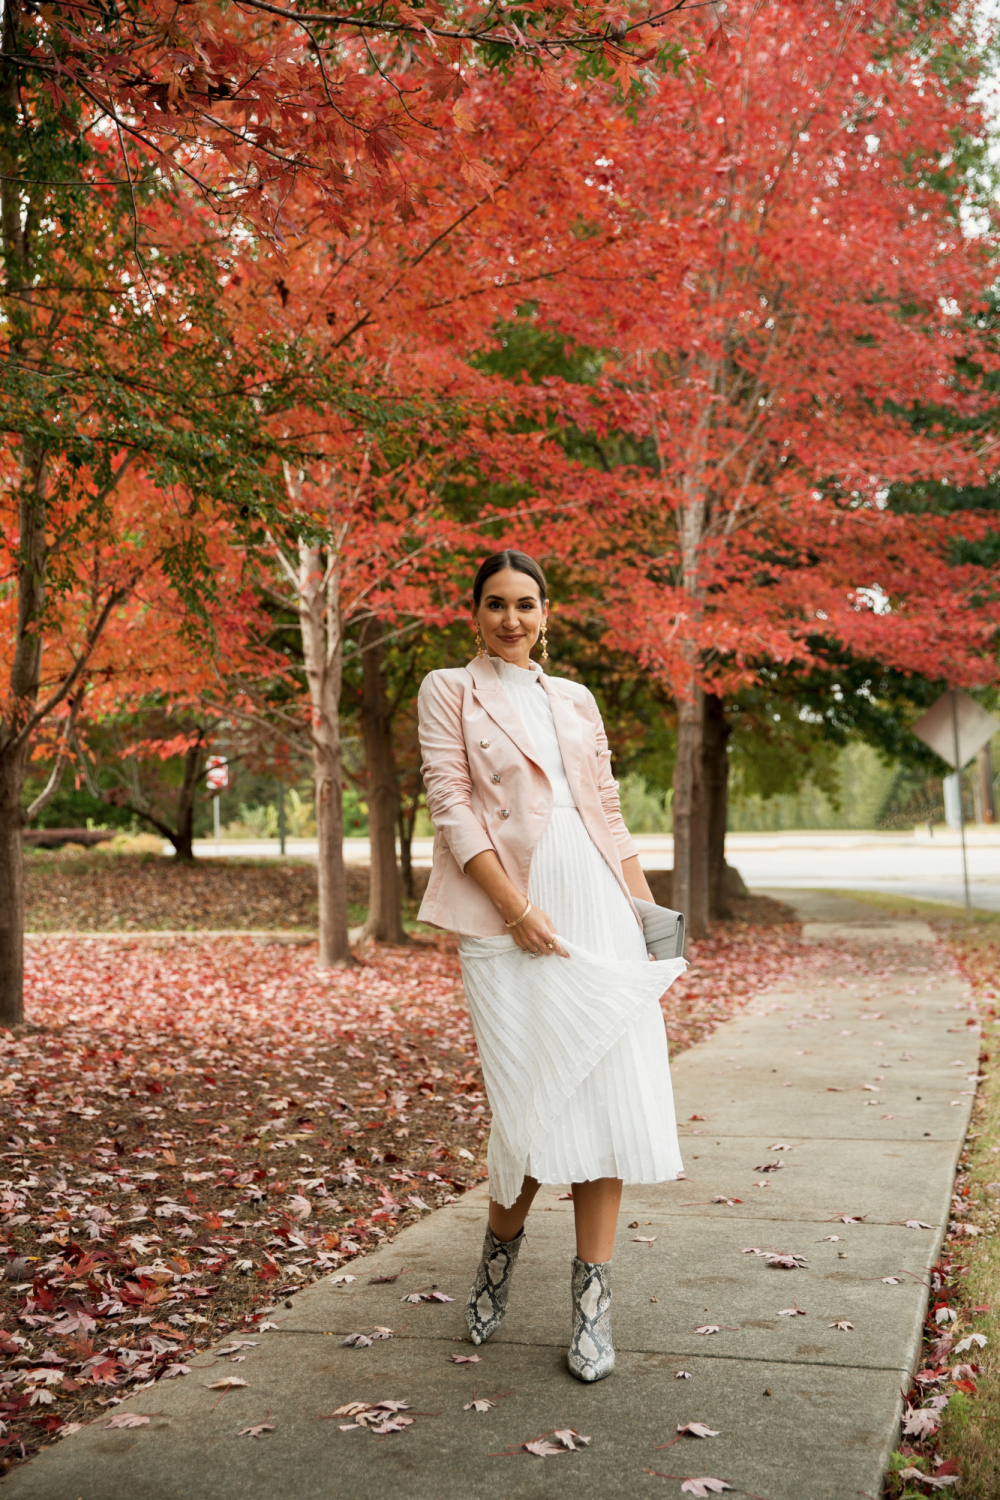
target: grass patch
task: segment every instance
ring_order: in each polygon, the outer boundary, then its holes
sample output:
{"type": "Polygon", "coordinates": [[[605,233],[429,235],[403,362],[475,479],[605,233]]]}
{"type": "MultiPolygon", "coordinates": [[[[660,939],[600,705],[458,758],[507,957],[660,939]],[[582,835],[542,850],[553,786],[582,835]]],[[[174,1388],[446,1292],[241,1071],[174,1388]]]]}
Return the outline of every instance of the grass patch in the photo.
{"type": "Polygon", "coordinates": [[[997,1016],[1000,993],[1000,913],[974,912],[969,920],[963,908],[942,909],[934,904],[857,892],[857,897],[899,914],[927,916],[972,986],[981,1021],[980,1084],[956,1181],[948,1237],[933,1275],[920,1369],[907,1398],[908,1409],[928,1408],[944,1396],[938,1431],[921,1440],[904,1434],[886,1477],[885,1494],[895,1500],[933,1493],[937,1487],[900,1475],[915,1468],[932,1479],[955,1478],[946,1491],[960,1500],[996,1500],[1000,1495],[1000,1155],[1000,1027],[997,1016]]]}
{"type": "Polygon", "coordinates": [[[930,921],[935,924],[943,922],[961,924],[1000,932],[1000,912],[974,910],[968,915],[962,903],[954,904],[925,900],[884,892],[839,890],[830,893],[869,905],[902,918],[917,918],[930,921]]]}

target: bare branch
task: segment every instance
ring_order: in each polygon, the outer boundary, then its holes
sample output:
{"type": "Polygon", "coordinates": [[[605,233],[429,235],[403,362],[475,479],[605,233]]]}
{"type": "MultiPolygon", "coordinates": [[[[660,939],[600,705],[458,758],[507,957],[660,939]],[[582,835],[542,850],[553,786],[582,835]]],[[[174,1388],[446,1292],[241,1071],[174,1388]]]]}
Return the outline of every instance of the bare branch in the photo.
{"type": "Polygon", "coordinates": [[[82,690],[72,701],[64,732],[52,771],[45,787],[29,806],[23,815],[25,822],[31,822],[53,799],[59,788],[65,767],[71,758],[72,749],[71,742],[76,719],[84,695],[82,690]]]}

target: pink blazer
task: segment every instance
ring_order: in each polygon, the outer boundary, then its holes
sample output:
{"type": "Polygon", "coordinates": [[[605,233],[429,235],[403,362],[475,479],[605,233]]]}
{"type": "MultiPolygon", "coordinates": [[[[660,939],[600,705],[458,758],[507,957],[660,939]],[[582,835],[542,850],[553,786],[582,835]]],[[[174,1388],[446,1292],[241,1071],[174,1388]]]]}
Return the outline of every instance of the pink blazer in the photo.
{"type": "MultiPolygon", "coordinates": [[[[526,893],[533,854],[551,818],[552,788],[537,760],[525,729],[488,658],[481,657],[460,668],[433,671],[424,678],[418,697],[419,734],[428,807],[435,829],[432,873],[418,917],[427,923],[473,936],[504,935],[504,921],[488,896],[464,870],[469,860],[485,850],[495,850],[508,877],[526,893]]],[[[579,682],[542,675],[541,681],[549,696],[566,773],[583,823],[630,901],[621,863],[638,851],[623,822],[605,731],[593,694],[579,682]]]]}

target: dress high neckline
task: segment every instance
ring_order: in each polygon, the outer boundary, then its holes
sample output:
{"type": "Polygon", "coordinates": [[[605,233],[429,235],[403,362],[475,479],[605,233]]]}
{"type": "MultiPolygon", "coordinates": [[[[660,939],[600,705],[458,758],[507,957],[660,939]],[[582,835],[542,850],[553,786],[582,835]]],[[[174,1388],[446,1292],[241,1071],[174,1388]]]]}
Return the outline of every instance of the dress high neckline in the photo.
{"type": "Polygon", "coordinates": [[[490,656],[489,659],[502,683],[518,686],[528,686],[539,681],[541,674],[541,669],[532,661],[526,669],[508,662],[501,658],[490,656]]]}

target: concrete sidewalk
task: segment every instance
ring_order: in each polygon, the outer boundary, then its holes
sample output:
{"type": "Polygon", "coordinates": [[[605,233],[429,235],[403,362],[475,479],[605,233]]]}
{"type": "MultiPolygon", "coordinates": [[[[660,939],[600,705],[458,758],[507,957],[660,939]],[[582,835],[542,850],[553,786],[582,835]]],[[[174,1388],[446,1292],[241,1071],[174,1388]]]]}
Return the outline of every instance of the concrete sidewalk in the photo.
{"type": "Polygon", "coordinates": [[[280,1307],[243,1364],[201,1359],[191,1376],[141,1393],[118,1409],[152,1414],[150,1425],[130,1431],[90,1426],[9,1475],[1,1489],[14,1500],[384,1500],[540,1500],[563,1493],[574,1500],[681,1494],[677,1477],[710,1475],[763,1500],[877,1500],[907,1378],[919,1353],[926,1278],[947,1221],[954,1167],[968,1121],[979,1046],[962,983],[930,967],[931,931],[834,896],[802,896],[807,940],[835,938],[855,953],[894,952],[896,972],[870,981],[852,968],[841,985],[824,982],[773,992],[679,1059],[673,1073],[689,1180],[655,1188],[626,1190],[615,1264],[616,1374],[593,1388],[579,1385],[566,1371],[573,1206],[544,1187],[531,1217],[506,1322],[494,1340],[476,1352],[466,1340],[462,1307],[482,1239],[484,1190],[430,1215],[379,1253],[350,1264],[350,1285],[318,1284],[280,1307]],[[382,1437],[323,1418],[348,1401],[407,1400],[417,1419],[405,1434],[382,1437]],[[510,1447],[565,1426],[592,1437],[589,1449],[559,1457],[499,1456],[510,1447]],[[705,1422],[721,1435],[657,1451],[688,1421],[705,1422]],[[340,1347],[345,1334],[393,1327],[394,1338],[360,1350],[340,1347]],[[454,1303],[402,1306],[400,1296],[429,1286],[450,1294],[454,1303]],[[748,1249],[804,1256],[805,1269],[775,1270],[748,1249]],[[229,1373],[249,1383],[223,1396],[204,1387],[229,1373]],[[501,1400],[486,1414],[462,1409],[474,1394],[501,1400]],[[264,1421],[275,1428],[257,1440],[238,1433],[264,1421]],[[457,1367],[450,1356],[477,1352],[479,1363],[457,1367]],[[398,1273],[397,1282],[372,1284],[371,1275],[398,1273]],[[779,1316],[796,1303],[806,1317],[779,1316]]]}

